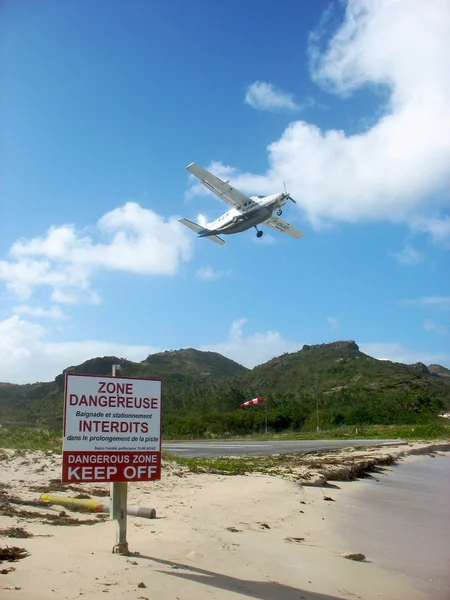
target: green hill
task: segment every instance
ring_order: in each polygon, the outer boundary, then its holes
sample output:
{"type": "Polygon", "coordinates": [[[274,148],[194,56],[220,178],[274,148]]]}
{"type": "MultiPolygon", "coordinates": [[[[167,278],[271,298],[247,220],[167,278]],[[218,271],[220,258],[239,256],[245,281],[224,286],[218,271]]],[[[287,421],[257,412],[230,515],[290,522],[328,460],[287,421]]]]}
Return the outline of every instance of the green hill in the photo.
{"type": "Polygon", "coordinates": [[[339,341],[333,343],[310,346],[306,345],[300,351],[279,356],[245,374],[241,379],[253,388],[266,392],[309,393],[315,388],[315,376],[322,394],[330,394],[343,390],[359,392],[374,392],[386,390],[404,390],[420,388],[429,392],[442,400],[449,400],[450,382],[440,377],[450,370],[435,364],[431,372],[423,363],[409,365],[383,360],[379,360],[362,353],[354,341],[339,341]]]}
{"type": "Polygon", "coordinates": [[[184,349],[176,351],[167,351],[150,355],[140,364],[113,356],[99,357],[88,360],[79,365],[69,367],[56,377],[54,382],[19,385],[0,382],[0,423],[38,424],[60,428],[62,421],[62,410],[65,373],[75,373],[105,375],[111,375],[113,364],[119,364],[121,368],[118,374],[125,377],[162,378],[164,387],[164,412],[169,413],[186,413],[193,410],[202,411],[214,406],[215,402],[211,395],[214,391],[216,385],[222,385],[223,381],[248,370],[245,367],[217,353],[200,351],[193,349],[184,349]]]}
{"type": "Polygon", "coordinates": [[[450,369],[447,368],[437,364],[433,364],[428,367],[429,372],[437,375],[446,377],[450,377],[450,369]]]}
{"type": "Polygon", "coordinates": [[[246,372],[248,369],[218,353],[201,351],[191,348],[174,351],[167,351],[149,355],[142,363],[147,365],[154,371],[165,375],[168,373],[180,373],[206,377],[224,377],[233,376],[239,373],[246,372]]]}
{"type": "Polygon", "coordinates": [[[217,353],[186,349],[151,354],[144,361],[137,363],[113,356],[93,358],[79,365],[69,367],[52,382],[21,385],[0,383],[0,422],[61,428],[65,372],[104,375],[110,375],[113,363],[121,366],[119,374],[123,376],[162,378],[163,382],[163,422],[168,435],[201,435],[205,433],[247,432],[258,427],[263,417],[261,406],[252,411],[237,410],[242,402],[258,395],[264,395],[264,414],[273,430],[312,426],[315,417],[316,403],[320,406],[321,422],[328,425],[371,423],[412,423],[435,417],[441,410],[450,408],[450,371],[439,365],[407,365],[373,358],[361,352],[354,341],[340,341],[332,343],[303,347],[300,351],[279,356],[250,370],[217,353]]]}

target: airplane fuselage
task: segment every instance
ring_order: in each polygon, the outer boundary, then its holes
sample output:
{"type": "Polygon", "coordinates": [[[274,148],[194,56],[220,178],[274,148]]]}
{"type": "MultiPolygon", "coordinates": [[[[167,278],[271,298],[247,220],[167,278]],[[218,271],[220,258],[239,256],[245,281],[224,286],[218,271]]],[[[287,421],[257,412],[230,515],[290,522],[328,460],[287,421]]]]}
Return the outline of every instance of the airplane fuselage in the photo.
{"type": "Polygon", "coordinates": [[[201,237],[205,237],[209,235],[221,234],[226,235],[245,231],[263,222],[270,217],[275,209],[280,208],[286,203],[287,199],[284,194],[276,194],[264,197],[260,196],[253,196],[242,209],[232,208],[214,221],[206,224],[205,229],[197,235],[201,237]]]}
{"type": "Polygon", "coordinates": [[[234,215],[230,215],[231,220],[229,220],[225,225],[217,227],[216,232],[223,234],[231,234],[245,231],[264,221],[272,215],[274,209],[267,207],[262,207],[255,210],[250,214],[240,214],[236,211],[229,211],[238,213],[234,215]]]}

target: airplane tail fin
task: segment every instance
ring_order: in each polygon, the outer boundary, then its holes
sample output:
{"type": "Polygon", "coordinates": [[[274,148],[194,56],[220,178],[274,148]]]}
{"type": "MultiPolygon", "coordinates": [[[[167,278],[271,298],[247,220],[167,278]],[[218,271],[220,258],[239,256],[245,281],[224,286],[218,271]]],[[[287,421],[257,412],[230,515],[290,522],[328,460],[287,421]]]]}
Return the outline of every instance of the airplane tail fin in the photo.
{"type": "MultiPolygon", "coordinates": [[[[199,234],[205,231],[205,228],[198,224],[194,222],[184,218],[180,218],[179,221],[184,225],[199,234]]],[[[201,237],[205,237],[210,240],[221,245],[225,244],[225,241],[216,235],[206,235],[201,237]]]]}

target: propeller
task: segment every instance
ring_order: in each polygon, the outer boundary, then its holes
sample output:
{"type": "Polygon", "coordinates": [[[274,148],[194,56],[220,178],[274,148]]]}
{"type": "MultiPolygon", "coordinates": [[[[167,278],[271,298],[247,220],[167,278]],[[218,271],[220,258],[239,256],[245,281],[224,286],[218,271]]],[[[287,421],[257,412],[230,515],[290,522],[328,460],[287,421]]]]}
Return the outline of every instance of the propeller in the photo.
{"type": "Polygon", "coordinates": [[[283,182],[284,186],[284,190],[286,195],[287,195],[289,200],[291,200],[295,205],[296,203],[296,202],[290,195],[287,191],[286,189],[286,185],[285,182],[283,182]]]}

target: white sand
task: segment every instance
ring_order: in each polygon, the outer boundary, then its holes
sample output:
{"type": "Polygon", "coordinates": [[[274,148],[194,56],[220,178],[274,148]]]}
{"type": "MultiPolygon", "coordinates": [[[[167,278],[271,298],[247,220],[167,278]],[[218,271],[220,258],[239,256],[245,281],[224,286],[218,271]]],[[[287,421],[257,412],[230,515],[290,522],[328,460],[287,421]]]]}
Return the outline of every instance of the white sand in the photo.
{"type": "MultiPolygon", "coordinates": [[[[37,536],[41,534],[53,536],[16,539],[0,537],[0,546],[18,546],[28,549],[30,556],[14,563],[1,563],[0,569],[13,566],[15,571],[0,576],[0,600],[35,600],[89,598],[130,598],[154,600],[219,600],[249,597],[261,600],[315,600],[352,599],[429,600],[428,596],[396,575],[381,567],[377,562],[354,562],[339,556],[343,552],[365,552],[360,546],[353,547],[334,533],[331,526],[339,506],[338,490],[303,487],[292,481],[273,476],[253,475],[231,477],[203,474],[187,474],[181,469],[165,466],[160,483],[129,484],[129,503],[156,508],[157,519],[128,518],[128,544],[133,555],[126,557],[111,553],[115,540],[116,523],[111,521],[79,526],[54,526],[37,521],[0,516],[0,529],[20,525],[37,536]],[[336,503],[324,501],[324,492],[337,499],[336,503]],[[306,538],[299,542],[285,541],[287,537],[306,538]]],[[[51,478],[60,478],[60,457],[38,453],[29,453],[0,462],[0,483],[9,485],[8,492],[24,498],[39,498],[39,493],[29,487],[48,484],[51,478]]],[[[105,484],[79,486],[86,493],[92,487],[108,489],[105,484]]],[[[41,511],[57,514],[63,507],[55,507],[41,511]]],[[[85,519],[86,515],[63,510],[72,516],[85,519]]],[[[77,493],[66,489],[61,495],[72,496],[77,493]]]]}

